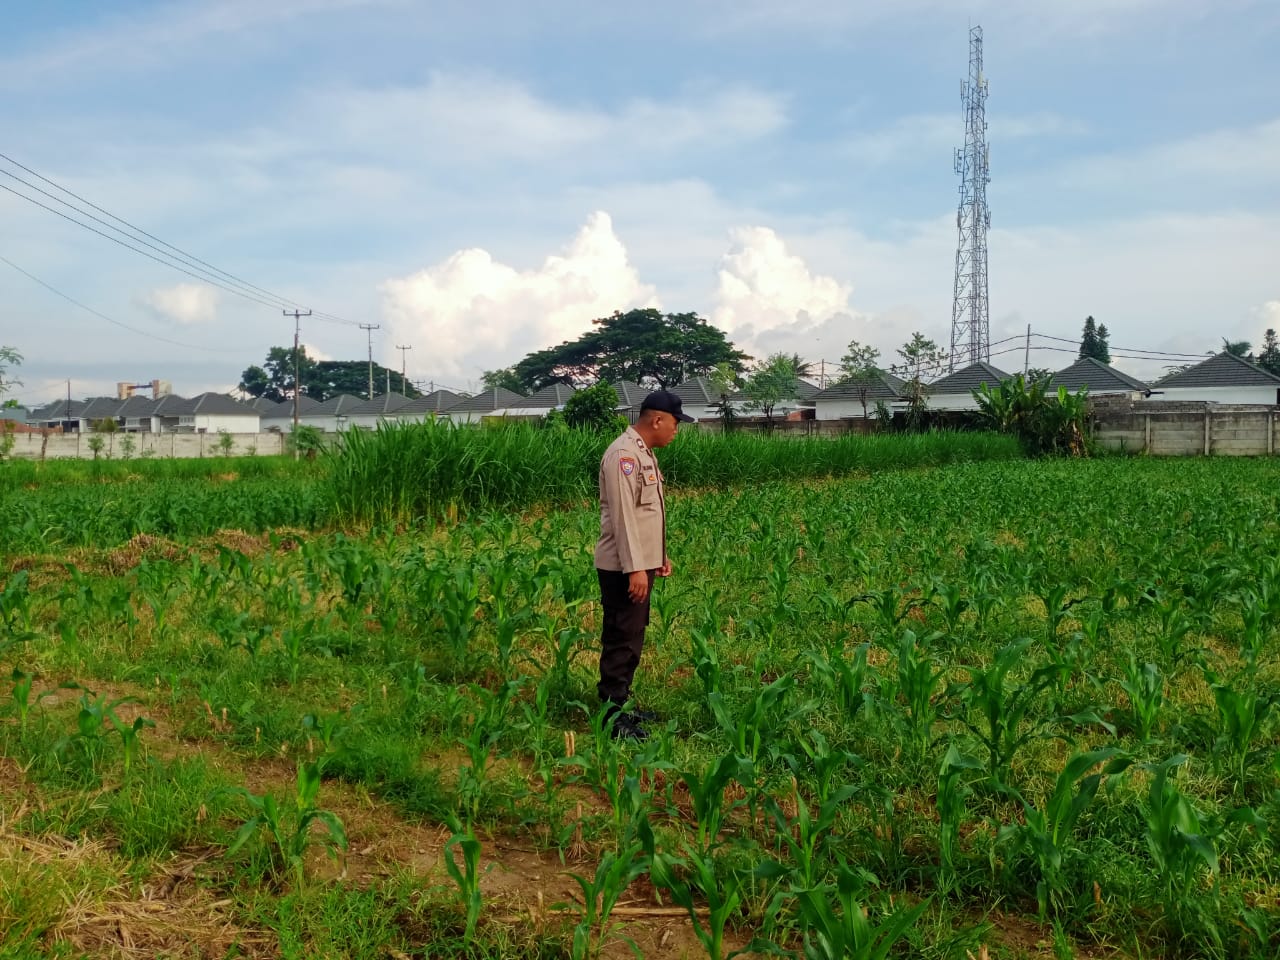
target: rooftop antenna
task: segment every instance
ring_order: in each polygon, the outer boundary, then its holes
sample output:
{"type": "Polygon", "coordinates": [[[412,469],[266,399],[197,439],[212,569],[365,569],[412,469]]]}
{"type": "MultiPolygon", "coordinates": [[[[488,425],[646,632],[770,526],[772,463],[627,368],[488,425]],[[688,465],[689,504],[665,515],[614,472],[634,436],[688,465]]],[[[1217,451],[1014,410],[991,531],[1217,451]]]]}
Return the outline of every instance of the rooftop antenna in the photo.
{"type": "Polygon", "coordinates": [[[988,90],[983,65],[981,25],[970,28],[969,79],[962,84],[961,95],[965,110],[965,146],[955,151],[954,168],[961,178],[957,219],[958,241],[955,264],[954,293],[948,370],[990,359],[987,234],[990,224],[990,213],[986,199],[986,187],[989,182],[989,146],[986,141],[985,104],[988,90]]]}

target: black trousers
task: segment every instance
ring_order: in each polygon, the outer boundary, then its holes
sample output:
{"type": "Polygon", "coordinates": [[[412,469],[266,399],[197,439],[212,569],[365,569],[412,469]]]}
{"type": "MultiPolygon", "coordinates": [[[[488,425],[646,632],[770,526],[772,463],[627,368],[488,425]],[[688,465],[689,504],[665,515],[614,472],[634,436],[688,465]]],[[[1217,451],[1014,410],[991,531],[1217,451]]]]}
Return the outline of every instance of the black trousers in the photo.
{"type": "MultiPolygon", "coordinates": [[[[630,598],[628,591],[629,577],[627,573],[597,569],[602,601],[602,621],[600,667],[600,678],[597,689],[602,702],[619,707],[629,699],[632,681],[640,660],[644,642],[645,630],[649,622],[650,606],[648,597],[638,604],[630,598]]],[[[651,592],[655,574],[650,570],[648,577],[651,592]]]]}

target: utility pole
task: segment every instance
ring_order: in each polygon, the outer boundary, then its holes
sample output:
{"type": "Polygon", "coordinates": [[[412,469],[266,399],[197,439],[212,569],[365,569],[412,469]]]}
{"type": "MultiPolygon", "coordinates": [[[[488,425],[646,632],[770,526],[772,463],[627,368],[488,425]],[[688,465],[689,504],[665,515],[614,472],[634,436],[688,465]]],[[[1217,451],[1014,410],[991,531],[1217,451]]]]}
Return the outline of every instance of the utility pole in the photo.
{"type": "Polygon", "coordinates": [[[371,401],[373,394],[373,372],[372,349],[372,331],[381,327],[379,325],[371,324],[359,324],[360,328],[368,332],[368,349],[369,375],[368,398],[371,401]]]}
{"type": "Polygon", "coordinates": [[[402,354],[402,395],[407,396],[407,382],[405,373],[406,369],[405,362],[407,350],[412,349],[412,345],[396,345],[396,349],[400,350],[402,354]]]}
{"type": "Polygon", "coordinates": [[[1029,371],[1029,347],[1031,331],[1030,323],[1027,326],[1024,356],[1024,380],[1029,371]]]}
{"type": "MultiPolygon", "coordinates": [[[[300,317],[305,316],[310,316],[312,311],[308,308],[305,312],[296,310],[292,311],[282,310],[284,316],[293,316],[295,320],[294,354],[293,411],[293,433],[297,433],[299,422],[299,415],[300,371],[299,355],[300,317]]],[[[295,460],[298,456],[298,450],[295,442],[295,460]]]]}

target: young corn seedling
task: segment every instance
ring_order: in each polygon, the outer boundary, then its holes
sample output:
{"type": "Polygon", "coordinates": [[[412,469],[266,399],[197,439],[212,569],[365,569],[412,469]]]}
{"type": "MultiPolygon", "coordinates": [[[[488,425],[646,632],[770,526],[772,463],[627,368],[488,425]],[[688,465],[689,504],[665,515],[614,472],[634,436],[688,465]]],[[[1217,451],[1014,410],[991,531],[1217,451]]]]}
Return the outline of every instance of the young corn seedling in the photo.
{"type": "Polygon", "coordinates": [[[812,650],[806,651],[805,655],[812,665],[814,676],[826,694],[830,695],[844,717],[852,719],[866,704],[869,696],[866,690],[868,643],[863,643],[856,647],[851,658],[845,656],[842,645],[832,645],[822,654],[812,650]]]}
{"type": "Polygon", "coordinates": [[[482,804],[490,757],[494,746],[504,733],[511,700],[522,684],[521,680],[508,680],[495,694],[478,685],[472,685],[471,690],[480,703],[466,734],[458,740],[467,752],[468,764],[458,768],[458,791],[460,805],[467,816],[468,823],[478,816],[482,804]]]}
{"type": "Polygon", "coordinates": [[[721,690],[722,672],[714,635],[699,628],[690,631],[691,657],[697,675],[702,683],[705,696],[710,700],[714,696],[718,696],[721,690]]]}
{"type": "Polygon", "coordinates": [[[859,792],[858,786],[846,785],[835,790],[824,802],[820,802],[816,813],[810,809],[809,802],[801,793],[797,780],[792,778],[792,806],[795,811],[794,817],[771,797],[766,800],[766,805],[776,827],[776,839],[788,853],[789,866],[777,861],[768,861],[758,867],[755,875],[769,879],[788,878],[792,891],[812,889],[818,885],[825,870],[826,854],[839,838],[833,828],[844,803],[859,792]]]}
{"type": "Polygon", "coordinates": [[[1031,740],[1057,735],[1053,731],[1065,721],[1098,723],[1114,733],[1113,729],[1093,713],[1087,712],[1068,717],[1060,716],[1048,694],[1056,685],[1063,669],[1060,665],[1052,664],[1035,669],[1027,681],[1014,685],[1009,684],[1009,674],[1024,661],[1030,638],[1024,638],[1007,645],[998,652],[986,670],[972,669],[969,681],[958,687],[957,694],[966,709],[960,718],[979,740],[987,753],[987,776],[992,789],[1003,790],[1012,786],[1012,763],[1019,750],[1031,740]]]}
{"type": "MultiPolygon", "coordinates": [[[[1207,823],[1173,781],[1173,773],[1190,758],[1180,753],[1160,763],[1145,767],[1153,774],[1144,811],[1147,846],[1154,863],[1164,902],[1166,919],[1176,935],[1196,925],[1201,881],[1205,873],[1216,879],[1218,871],[1218,854],[1214,836],[1207,823]]],[[[1213,923],[1201,924],[1203,932],[1220,943],[1220,936],[1213,923]]]]}
{"type": "Polygon", "coordinates": [[[1071,848],[1072,835],[1079,818],[1092,802],[1105,779],[1123,772],[1133,761],[1114,747],[1073,755],[1056,778],[1054,790],[1041,809],[1018,795],[1024,809],[1025,823],[1002,827],[997,838],[997,844],[1010,844],[1016,852],[1025,850],[1034,863],[1036,875],[1036,891],[1040,920],[1047,920],[1053,910],[1068,907],[1058,899],[1065,892],[1064,861],[1071,848]]]}
{"type": "Polygon", "coordinates": [[[667,893],[673,902],[688,912],[696,935],[707,953],[709,960],[727,960],[740,952],[725,953],[724,937],[729,922],[742,902],[740,882],[736,876],[718,877],[714,858],[685,846],[682,858],[659,852],[650,860],[650,877],[654,885],[667,893]],[[706,916],[699,909],[698,894],[706,900],[706,916]]]}
{"type": "MultiPolygon", "coordinates": [[[[637,838],[616,851],[606,851],[602,856],[592,877],[588,878],[576,873],[569,874],[582,889],[583,901],[582,917],[574,929],[571,945],[572,960],[590,960],[599,956],[608,942],[613,925],[609,922],[612,912],[621,896],[635,879],[644,874],[647,866],[644,845],[637,838]]],[[[635,950],[635,944],[628,938],[623,939],[635,950]]]]}
{"type": "Polygon", "coordinates": [[[927,907],[927,901],[908,908],[899,908],[874,924],[858,898],[866,887],[861,877],[847,867],[841,867],[836,885],[826,885],[801,892],[798,897],[797,921],[802,939],[802,955],[805,960],[884,960],[897,946],[927,907]]]}
{"type": "Polygon", "coordinates": [[[696,835],[697,849],[708,853],[720,844],[720,836],[731,814],[746,802],[740,797],[726,804],[726,787],[736,780],[751,779],[749,761],[732,751],[725,754],[714,764],[703,768],[701,773],[697,770],[680,770],[678,775],[688,789],[691,804],[696,822],[696,835]]]}
{"type": "Polygon", "coordinates": [[[244,798],[255,813],[240,826],[225,854],[230,858],[254,836],[263,832],[267,837],[274,870],[292,868],[296,882],[301,885],[304,879],[304,857],[308,846],[319,838],[329,855],[336,858],[339,852],[347,850],[347,839],[342,822],[336,814],[316,805],[321,781],[320,765],[315,762],[298,763],[293,804],[283,809],[273,794],[257,795],[242,787],[227,788],[227,793],[244,798]],[[323,835],[314,833],[311,826],[318,822],[324,829],[323,835]]]}
{"type": "Polygon", "coordinates": [[[942,762],[938,777],[937,807],[939,818],[940,888],[945,891],[953,889],[957,882],[956,855],[959,838],[959,831],[966,809],[966,802],[972,791],[965,780],[966,772],[982,770],[982,765],[974,759],[960,753],[954,744],[950,744],[942,762]]]}
{"type": "Polygon", "coordinates": [[[902,719],[907,732],[911,755],[918,759],[926,754],[932,738],[932,728],[940,713],[934,697],[947,671],[935,663],[928,646],[942,635],[933,633],[921,642],[913,631],[905,628],[898,636],[896,652],[898,694],[902,697],[902,719]]]}
{"type": "Polygon", "coordinates": [[[1233,775],[1236,790],[1243,789],[1250,760],[1256,755],[1252,745],[1265,730],[1272,709],[1280,697],[1273,691],[1261,692],[1257,677],[1248,673],[1237,679],[1240,687],[1223,681],[1211,671],[1206,668],[1205,677],[1213,692],[1220,725],[1220,733],[1215,744],[1214,756],[1216,761],[1233,775]]]}
{"type": "Polygon", "coordinates": [[[1131,716],[1134,728],[1143,743],[1148,743],[1157,727],[1161,710],[1165,702],[1164,681],[1156,664],[1147,662],[1140,665],[1133,654],[1129,653],[1125,675],[1117,681],[1129,699],[1131,716]]]}
{"type": "Polygon", "coordinates": [[[483,897],[480,884],[482,876],[494,867],[491,862],[484,870],[480,870],[481,842],[475,837],[469,822],[465,826],[455,818],[451,818],[448,825],[453,832],[443,848],[443,858],[446,869],[458,889],[459,900],[465,914],[465,935],[468,942],[473,939],[483,908],[483,897]]]}

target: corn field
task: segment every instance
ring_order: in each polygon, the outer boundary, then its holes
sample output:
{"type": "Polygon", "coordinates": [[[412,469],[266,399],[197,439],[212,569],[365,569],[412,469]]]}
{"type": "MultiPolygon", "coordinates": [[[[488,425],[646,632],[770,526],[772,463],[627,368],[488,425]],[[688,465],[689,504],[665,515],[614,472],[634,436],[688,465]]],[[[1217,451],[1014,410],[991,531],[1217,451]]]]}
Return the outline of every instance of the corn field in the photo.
{"type": "Polygon", "coordinates": [[[66,483],[38,491],[86,521],[74,535],[5,498],[7,562],[0,588],[0,664],[11,688],[1,714],[0,955],[111,953],[120,937],[80,944],[75,931],[148,898],[178,861],[191,898],[218,906],[217,954],[175,935],[166,956],[624,956],[646,917],[681,915],[688,955],[835,957],[1275,957],[1280,950],[1276,871],[1280,870],[1280,489],[1274,464],[1259,460],[1022,460],[995,449],[927,439],[914,449],[851,447],[822,469],[802,464],[819,453],[796,441],[730,447],[684,436],[659,456],[671,485],[668,519],[675,575],[658,583],[636,698],[660,716],[643,745],[609,740],[593,694],[599,615],[591,551],[599,528],[593,497],[600,438],[547,441],[509,433],[486,448],[444,448],[458,437],[388,433],[353,438],[333,463],[261,479],[240,505],[218,503],[204,478],[66,483]],[[513,845],[565,882],[553,896],[517,901],[494,884],[513,845]],[[191,504],[122,528],[112,503],[133,485],[141,502],[191,504]],[[386,838],[421,829],[440,835],[439,863],[428,870],[386,838]],[[98,850],[92,859],[35,856],[59,845],[98,850]],[[361,820],[376,805],[394,824],[361,820]]]}

